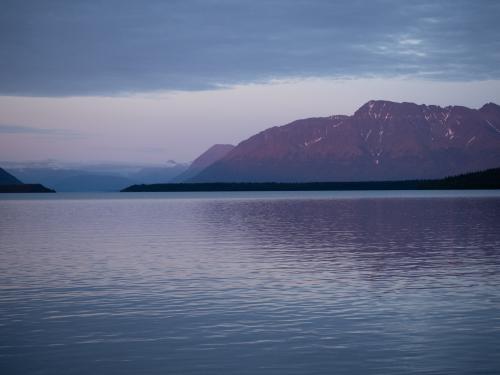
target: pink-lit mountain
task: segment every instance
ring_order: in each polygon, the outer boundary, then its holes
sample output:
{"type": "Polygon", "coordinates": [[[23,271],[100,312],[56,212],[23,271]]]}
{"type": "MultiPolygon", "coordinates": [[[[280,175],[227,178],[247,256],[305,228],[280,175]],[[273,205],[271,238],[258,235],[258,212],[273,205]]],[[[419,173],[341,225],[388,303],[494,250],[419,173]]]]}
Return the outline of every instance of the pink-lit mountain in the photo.
{"type": "Polygon", "coordinates": [[[346,181],[436,178],[500,166],[500,106],[490,102],[479,109],[456,106],[441,107],[433,105],[419,105],[411,103],[398,103],[380,100],[367,102],[351,116],[336,116],[298,120],[286,125],[271,128],[257,134],[242,142],[217,161],[204,169],[190,180],[191,182],[286,181],[346,181]]]}
{"type": "Polygon", "coordinates": [[[175,178],[174,181],[184,181],[189,179],[195,176],[205,169],[219,160],[228,154],[235,146],[228,144],[215,144],[195,159],[191,164],[188,169],[175,178]]]}

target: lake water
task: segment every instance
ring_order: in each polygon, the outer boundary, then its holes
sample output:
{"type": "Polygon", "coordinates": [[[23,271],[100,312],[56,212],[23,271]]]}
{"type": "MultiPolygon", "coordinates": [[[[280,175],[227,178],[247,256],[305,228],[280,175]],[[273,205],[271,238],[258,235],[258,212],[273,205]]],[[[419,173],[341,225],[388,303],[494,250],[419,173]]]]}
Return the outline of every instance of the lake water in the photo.
{"type": "Polygon", "coordinates": [[[348,192],[105,194],[3,195],[0,200],[0,374],[472,374],[500,374],[500,191],[457,192],[348,192]]]}

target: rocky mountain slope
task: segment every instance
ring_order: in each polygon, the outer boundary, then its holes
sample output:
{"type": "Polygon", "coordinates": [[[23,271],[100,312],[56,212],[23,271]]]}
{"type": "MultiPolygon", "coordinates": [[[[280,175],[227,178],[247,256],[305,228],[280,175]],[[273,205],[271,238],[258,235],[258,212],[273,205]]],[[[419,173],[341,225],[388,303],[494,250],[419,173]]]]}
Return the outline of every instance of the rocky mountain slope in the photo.
{"type": "Polygon", "coordinates": [[[228,144],[215,144],[202,154],[193,161],[187,170],[178,176],[173,180],[176,182],[182,182],[188,180],[196,175],[228,154],[235,146],[228,144]]]}
{"type": "Polygon", "coordinates": [[[23,183],[11,174],[4,170],[5,169],[0,168],[0,185],[18,185],[23,183]]]}
{"type": "Polygon", "coordinates": [[[456,106],[441,107],[433,105],[419,105],[412,103],[398,103],[379,100],[366,103],[351,116],[338,115],[329,117],[298,120],[286,125],[271,128],[257,134],[242,142],[220,159],[189,180],[193,182],[284,181],[348,181],[395,180],[425,178],[437,178],[500,166],[500,106],[490,102],[479,109],[456,106]]]}

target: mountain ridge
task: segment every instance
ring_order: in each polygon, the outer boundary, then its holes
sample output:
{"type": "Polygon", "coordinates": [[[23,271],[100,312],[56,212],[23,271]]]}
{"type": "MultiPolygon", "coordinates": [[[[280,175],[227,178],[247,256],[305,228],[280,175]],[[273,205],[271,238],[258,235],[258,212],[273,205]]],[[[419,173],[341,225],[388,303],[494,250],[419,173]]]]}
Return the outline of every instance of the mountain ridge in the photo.
{"type": "Polygon", "coordinates": [[[202,171],[219,160],[227,155],[235,146],[230,144],[215,144],[200,155],[191,163],[187,170],[175,177],[173,181],[177,182],[181,182],[189,179],[195,176],[202,171]]]}
{"type": "Polygon", "coordinates": [[[294,121],[286,125],[271,127],[241,142],[222,158],[206,168],[187,182],[255,182],[274,181],[278,182],[392,180],[427,178],[439,178],[449,175],[498,167],[500,163],[500,106],[494,103],[487,103],[477,110],[461,106],[451,106],[443,107],[405,102],[401,103],[381,100],[372,100],[362,105],[352,116],[340,115],[308,118],[294,121]]]}
{"type": "Polygon", "coordinates": [[[19,179],[2,168],[0,168],[0,185],[21,185],[22,183],[19,179]]]}

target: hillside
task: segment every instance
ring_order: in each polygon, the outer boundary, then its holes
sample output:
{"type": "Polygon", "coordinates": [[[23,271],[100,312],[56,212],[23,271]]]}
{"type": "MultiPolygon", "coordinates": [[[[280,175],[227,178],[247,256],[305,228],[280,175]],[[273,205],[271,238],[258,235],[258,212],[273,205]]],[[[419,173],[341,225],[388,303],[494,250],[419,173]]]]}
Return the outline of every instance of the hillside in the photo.
{"type": "Polygon", "coordinates": [[[370,101],[357,110],[352,116],[339,115],[327,117],[298,120],[286,125],[271,128],[259,133],[240,143],[225,156],[196,175],[188,182],[270,182],[345,181],[397,180],[437,178],[500,166],[500,106],[490,103],[479,109],[456,106],[441,107],[433,105],[419,105],[412,103],[398,103],[386,101],[370,101]]]}
{"type": "Polygon", "coordinates": [[[23,183],[11,174],[4,170],[5,169],[0,168],[0,185],[16,185],[21,184],[23,183]]]}
{"type": "Polygon", "coordinates": [[[174,179],[174,182],[181,182],[186,181],[192,178],[208,167],[224,157],[235,147],[229,144],[216,144],[211,147],[195,159],[191,164],[188,169],[174,179]]]}

